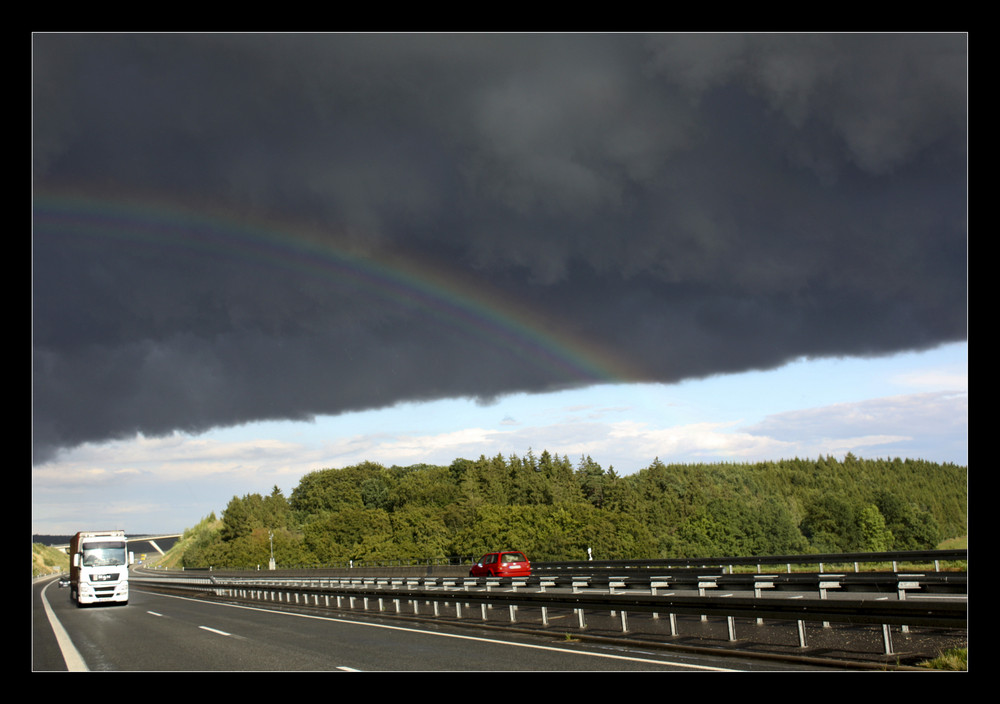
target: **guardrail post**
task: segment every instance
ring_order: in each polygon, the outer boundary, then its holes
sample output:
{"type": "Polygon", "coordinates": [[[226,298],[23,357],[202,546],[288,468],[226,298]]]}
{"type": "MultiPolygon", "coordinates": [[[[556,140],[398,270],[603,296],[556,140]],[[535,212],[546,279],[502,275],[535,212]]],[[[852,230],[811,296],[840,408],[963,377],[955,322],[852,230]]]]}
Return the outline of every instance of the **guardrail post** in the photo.
{"type": "MultiPolygon", "coordinates": [[[[820,599],[826,600],[827,596],[827,590],[832,588],[836,589],[841,587],[839,581],[823,581],[821,576],[818,586],[820,599]]],[[[825,620],[822,624],[824,628],[830,628],[830,622],[825,620]]],[[[844,575],[827,575],[831,576],[839,577],[844,575]]]]}
{"type": "Polygon", "coordinates": [[[890,628],[888,624],[883,624],[882,627],[884,650],[884,655],[892,655],[892,642],[890,628]]]}
{"type": "MultiPolygon", "coordinates": [[[[765,588],[774,588],[774,582],[772,581],[761,582],[754,580],[754,594],[755,598],[761,598],[762,594],[761,590],[765,588]]],[[[778,575],[758,575],[759,578],[765,578],[772,579],[778,575]]],[[[763,625],[763,618],[757,616],[756,621],[756,625],[763,625]]]]}
{"type": "MultiPolygon", "coordinates": [[[[706,596],[706,588],[713,588],[717,587],[717,582],[713,581],[703,582],[699,581],[698,586],[699,596],[703,597],[706,596]]],[[[703,623],[707,621],[707,616],[703,614],[700,619],[703,623]]]]}
{"type": "Polygon", "coordinates": [[[797,626],[799,642],[799,647],[803,648],[807,647],[805,625],[804,621],[801,620],[797,621],[797,626]]]}
{"type": "MultiPolygon", "coordinates": [[[[898,599],[903,602],[906,597],[906,589],[919,589],[919,582],[913,581],[898,581],[897,586],[898,599]]],[[[909,629],[907,625],[903,625],[900,630],[904,633],[908,633],[909,629]]],[[[918,577],[923,575],[899,575],[899,577],[918,577]]]]}
{"type": "MultiPolygon", "coordinates": [[[[650,579],[650,596],[656,596],[657,590],[660,586],[668,587],[670,582],[654,579],[650,579]]],[[[652,612],[652,620],[659,620],[659,612],[652,612]]]]}
{"type": "MultiPolygon", "coordinates": [[[[555,581],[548,581],[543,577],[539,582],[539,589],[540,593],[544,593],[547,586],[555,585],[555,581]]],[[[542,625],[548,627],[547,607],[543,605],[541,608],[541,613],[542,625]]]]}

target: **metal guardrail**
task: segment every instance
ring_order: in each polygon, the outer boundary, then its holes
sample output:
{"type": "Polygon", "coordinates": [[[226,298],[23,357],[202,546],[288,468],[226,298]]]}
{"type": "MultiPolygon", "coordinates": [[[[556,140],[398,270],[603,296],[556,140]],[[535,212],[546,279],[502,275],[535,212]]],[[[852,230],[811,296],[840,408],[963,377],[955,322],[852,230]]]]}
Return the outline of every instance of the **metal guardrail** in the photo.
{"type": "Polygon", "coordinates": [[[798,622],[800,645],[805,648],[805,622],[881,625],[886,656],[893,653],[889,626],[967,629],[967,602],[906,600],[905,593],[942,585],[965,592],[967,581],[964,575],[869,573],[865,575],[705,575],[680,574],[677,578],[649,575],[643,577],[602,575],[550,576],[538,575],[527,578],[353,577],[315,576],[279,577],[265,573],[254,575],[201,574],[197,576],[138,576],[136,582],[155,589],[203,593],[213,596],[308,606],[340,607],[346,598],[353,609],[356,600],[361,600],[367,610],[369,600],[376,600],[382,612],[387,599],[400,613],[402,601],[411,604],[415,614],[420,602],[433,602],[436,616],[439,603],[453,603],[461,619],[461,604],[479,604],[485,620],[487,606],[507,606],[514,621],[516,607],[535,607],[541,610],[543,625],[547,625],[547,609],[568,609],[577,614],[580,629],[585,628],[584,611],[593,610],[616,613],[620,616],[623,632],[627,632],[627,613],[640,612],[669,615],[672,635],[676,635],[675,615],[725,616],[731,640],[735,640],[735,618],[770,619],[798,622]],[[899,600],[851,599],[826,599],[826,593],[854,582],[856,587],[895,589],[899,600]],[[818,598],[777,598],[760,596],[781,584],[789,588],[814,588],[818,598]],[[755,597],[710,596],[707,589],[738,587],[754,590],[755,597]],[[699,588],[700,596],[657,595],[658,588],[699,588]],[[570,592],[546,591],[560,587],[570,592]]]}
{"type": "Polygon", "coordinates": [[[629,560],[604,560],[532,562],[533,572],[544,572],[566,570],[616,569],[620,570],[641,569],[685,568],[759,565],[803,565],[893,563],[911,563],[934,562],[937,570],[940,562],[968,561],[967,549],[931,550],[806,554],[740,557],[680,558],[629,560]]]}
{"type": "MultiPolygon", "coordinates": [[[[241,584],[313,587],[327,589],[347,588],[352,589],[369,586],[396,588],[403,586],[433,590],[462,582],[469,588],[506,585],[538,589],[546,586],[558,588],[647,591],[658,588],[664,589],[699,590],[715,589],[756,591],[767,590],[779,591],[790,590],[826,593],[839,590],[898,594],[903,593],[967,594],[968,577],[966,572],[928,573],[898,573],[888,572],[842,573],[742,574],[711,573],[691,570],[669,573],[582,573],[540,574],[525,578],[410,576],[363,576],[323,575],[320,571],[239,573],[226,571],[190,573],[175,573],[174,578],[159,572],[148,572],[152,580],[213,585],[241,584]]],[[[145,581],[150,578],[137,575],[138,580],[145,581]]]]}
{"type": "MultiPolygon", "coordinates": [[[[860,564],[891,563],[895,569],[901,564],[934,562],[936,572],[942,562],[957,562],[968,561],[967,550],[936,550],[813,554],[741,557],[680,558],[629,560],[547,561],[532,561],[533,574],[553,573],[565,571],[630,570],[648,570],[683,568],[716,568],[752,565],[761,566],[784,564],[789,573],[792,565],[818,565],[821,572],[826,565],[854,564],[854,571],[858,572],[860,564]]],[[[465,576],[471,563],[467,561],[463,564],[452,559],[440,561],[412,561],[370,562],[358,561],[350,565],[302,565],[280,568],[279,573],[323,572],[334,574],[360,574],[373,575],[392,574],[440,576],[465,576]]],[[[185,568],[190,572],[238,572],[247,574],[261,571],[261,565],[226,568],[213,567],[185,568]]]]}

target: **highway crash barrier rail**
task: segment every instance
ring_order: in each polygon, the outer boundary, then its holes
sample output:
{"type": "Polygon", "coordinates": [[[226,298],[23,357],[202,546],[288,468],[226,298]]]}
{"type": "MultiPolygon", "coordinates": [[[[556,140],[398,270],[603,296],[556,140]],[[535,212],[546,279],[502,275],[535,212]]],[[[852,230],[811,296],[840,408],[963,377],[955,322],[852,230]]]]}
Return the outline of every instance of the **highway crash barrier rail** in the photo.
{"type": "Polygon", "coordinates": [[[678,636],[676,615],[725,616],[730,641],[736,641],[735,618],[768,619],[796,621],[800,648],[807,645],[805,622],[881,625],[885,655],[893,655],[890,626],[967,629],[967,602],[906,600],[906,593],[942,587],[965,591],[965,575],[905,574],[870,573],[866,575],[836,574],[808,575],[693,575],[648,575],[643,577],[602,575],[562,577],[542,575],[525,578],[369,577],[300,576],[296,577],[204,575],[153,576],[136,574],[137,583],[156,589],[208,594],[215,597],[245,599],[315,607],[355,608],[359,601],[367,611],[373,601],[383,613],[389,601],[400,614],[406,602],[417,616],[422,602],[431,606],[434,617],[439,615],[440,604],[453,605],[458,619],[463,617],[462,609],[478,605],[484,621],[489,607],[506,606],[511,623],[516,622],[518,607],[539,607],[543,626],[548,626],[548,609],[572,609],[580,629],[586,629],[585,610],[608,611],[620,621],[622,633],[627,633],[629,612],[648,612],[655,619],[667,614],[671,636],[678,636]],[[828,591],[844,589],[846,585],[884,592],[892,586],[898,600],[850,599],[828,600],[828,591]],[[817,593],[816,598],[778,598],[763,595],[781,587],[801,589],[810,585],[817,593]],[[753,589],[754,597],[710,595],[710,590],[753,589]],[[659,589],[698,589],[698,597],[660,594],[659,589]],[[561,593],[547,590],[562,587],[561,593]]]}
{"type": "Polygon", "coordinates": [[[766,565],[784,565],[787,573],[792,573],[792,565],[816,565],[821,573],[826,565],[853,564],[855,572],[860,572],[860,564],[891,563],[893,572],[898,571],[900,564],[934,563],[934,572],[940,571],[942,562],[967,562],[968,556],[966,549],[947,550],[926,550],[808,554],[741,557],[679,558],[636,560],[603,560],[548,562],[533,562],[533,573],[552,573],[582,570],[646,570],[688,568],[723,568],[732,574],[734,566],[755,566],[758,572],[766,565]]]}
{"type": "MultiPolygon", "coordinates": [[[[620,575],[608,573],[535,575],[517,578],[478,577],[390,576],[356,576],[324,575],[321,570],[313,571],[304,570],[282,575],[271,572],[248,573],[221,570],[210,573],[174,572],[177,580],[210,584],[249,583],[324,588],[354,588],[368,586],[399,588],[403,586],[431,590],[461,583],[466,587],[484,586],[488,592],[493,587],[503,584],[515,590],[520,587],[565,587],[575,592],[587,589],[651,591],[660,588],[691,590],[698,589],[703,595],[705,589],[753,590],[759,596],[762,589],[805,591],[816,591],[822,599],[829,590],[876,592],[896,595],[902,597],[906,593],[967,594],[967,573],[904,573],[882,572],[856,573],[738,574],[683,571],[670,574],[655,572],[636,572],[620,575]]],[[[169,579],[163,571],[147,572],[133,571],[139,579],[144,574],[160,579],[169,579]]]]}
{"type": "MultiPolygon", "coordinates": [[[[678,558],[633,560],[532,561],[532,574],[604,570],[621,571],[688,568],[693,569],[725,569],[731,573],[735,566],[756,566],[758,573],[766,566],[785,565],[785,571],[790,573],[793,566],[817,566],[819,572],[823,572],[826,565],[840,565],[853,563],[853,572],[860,572],[863,564],[891,564],[892,571],[899,571],[901,566],[907,571],[914,571],[912,565],[933,563],[935,572],[940,571],[942,563],[967,562],[967,549],[933,550],[808,554],[742,557],[678,558]]],[[[467,576],[470,564],[475,558],[458,556],[430,561],[404,561],[376,562],[356,561],[350,564],[316,566],[312,565],[300,565],[277,571],[289,573],[305,570],[321,570],[335,574],[458,576],[467,576]]],[[[259,565],[236,570],[244,573],[260,571],[259,565]]],[[[188,571],[212,571],[216,568],[188,568],[188,571]]]]}

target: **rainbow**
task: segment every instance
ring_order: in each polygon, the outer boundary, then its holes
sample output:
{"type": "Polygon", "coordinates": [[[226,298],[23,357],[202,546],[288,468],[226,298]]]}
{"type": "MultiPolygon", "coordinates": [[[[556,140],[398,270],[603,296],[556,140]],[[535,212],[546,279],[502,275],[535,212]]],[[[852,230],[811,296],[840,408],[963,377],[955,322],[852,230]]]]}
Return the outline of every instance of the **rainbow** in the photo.
{"type": "Polygon", "coordinates": [[[302,223],[256,218],[252,223],[220,208],[190,207],[153,197],[101,198],[85,193],[36,193],[33,200],[33,227],[36,234],[120,242],[134,246],[189,249],[194,253],[244,260],[265,267],[285,267],[305,276],[315,276],[360,288],[366,293],[422,313],[473,336],[501,345],[512,353],[545,367],[568,383],[616,383],[638,380],[641,376],[597,341],[586,340],[554,325],[523,303],[491,292],[479,282],[470,281],[463,273],[434,266],[413,256],[404,257],[356,251],[337,245],[319,229],[302,223]]]}

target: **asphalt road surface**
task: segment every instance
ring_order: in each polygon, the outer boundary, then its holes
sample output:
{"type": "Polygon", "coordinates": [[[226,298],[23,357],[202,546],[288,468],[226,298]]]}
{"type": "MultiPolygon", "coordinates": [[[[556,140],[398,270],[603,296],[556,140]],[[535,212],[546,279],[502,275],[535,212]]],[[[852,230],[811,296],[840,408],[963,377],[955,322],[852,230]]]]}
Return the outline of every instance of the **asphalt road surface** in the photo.
{"type": "Polygon", "coordinates": [[[69,601],[69,591],[52,580],[34,585],[32,670],[37,671],[379,671],[384,672],[589,671],[708,671],[818,669],[724,657],[678,653],[568,641],[558,635],[504,633],[445,625],[395,622],[391,619],[328,613],[301,614],[267,608],[216,603],[146,592],[135,584],[128,605],[79,608],[69,601]]]}

